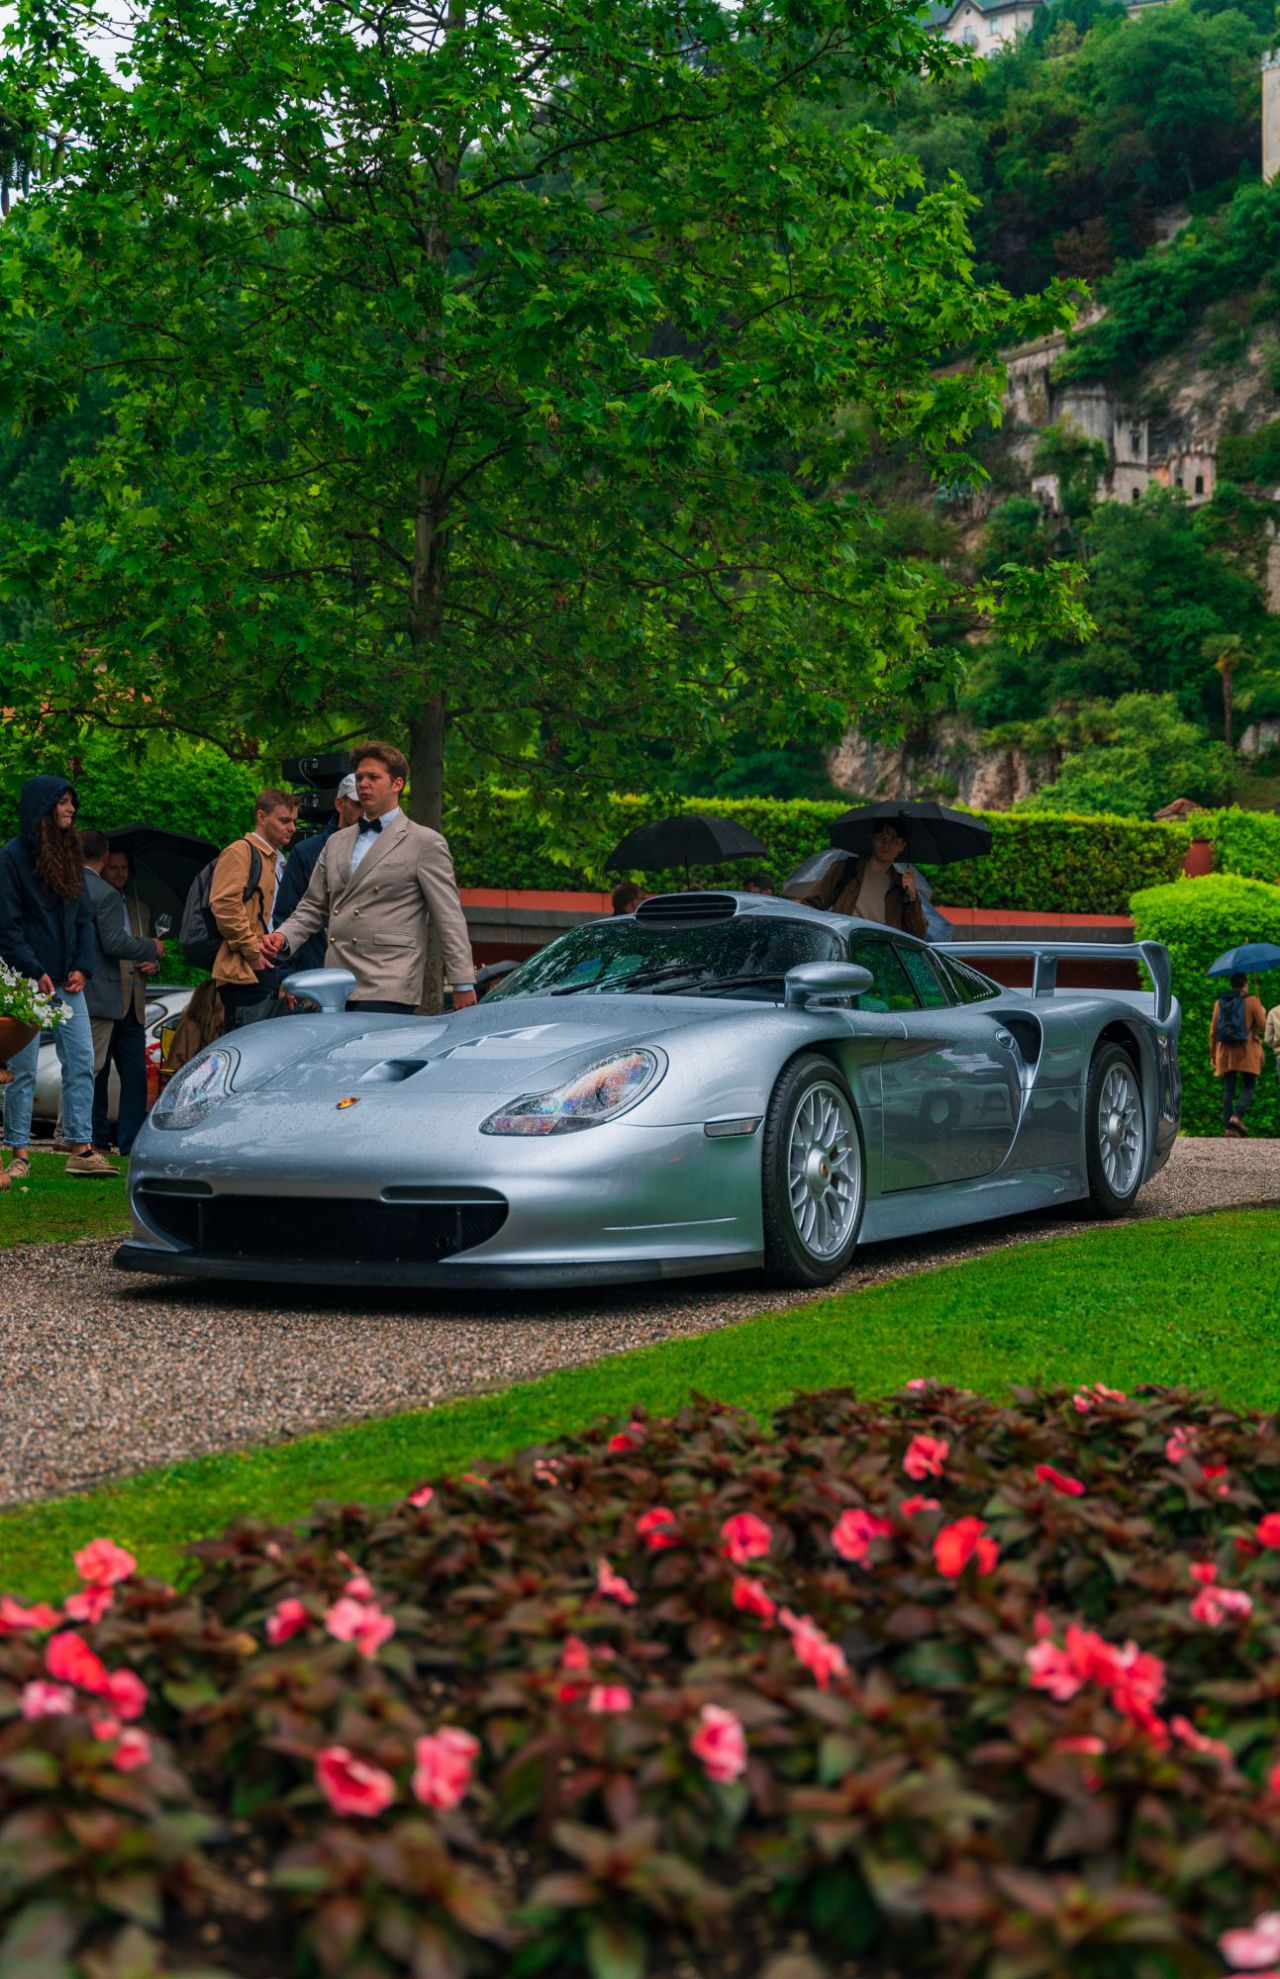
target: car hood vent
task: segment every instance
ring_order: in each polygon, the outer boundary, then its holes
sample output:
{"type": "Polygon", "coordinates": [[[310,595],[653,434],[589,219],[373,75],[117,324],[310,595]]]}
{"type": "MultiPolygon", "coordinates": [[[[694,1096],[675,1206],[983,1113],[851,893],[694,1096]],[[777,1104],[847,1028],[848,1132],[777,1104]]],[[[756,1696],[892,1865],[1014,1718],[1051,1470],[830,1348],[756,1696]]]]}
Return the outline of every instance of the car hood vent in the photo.
{"type": "Polygon", "coordinates": [[[641,903],[634,916],[637,921],[669,925],[714,922],[735,917],[739,904],[734,894],[690,891],[682,893],[652,896],[641,903]]]}

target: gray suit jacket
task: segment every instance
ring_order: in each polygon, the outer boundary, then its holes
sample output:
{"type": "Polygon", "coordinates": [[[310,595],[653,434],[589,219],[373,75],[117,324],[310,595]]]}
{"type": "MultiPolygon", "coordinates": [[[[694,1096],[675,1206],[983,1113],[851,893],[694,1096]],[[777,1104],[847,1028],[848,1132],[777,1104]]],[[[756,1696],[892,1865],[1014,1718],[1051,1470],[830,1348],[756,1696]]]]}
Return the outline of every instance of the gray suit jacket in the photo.
{"type": "MultiPolygon", "coordinates": [[[[86,868],[85,883],[94,917],[98,948],[98,959],[92,975],[87,979],[85,993],[87,1010],[91,1018],[119,1019],[126,1015],[130,998],[126,989],[124,964],[158,960],[156,941],[150,938],[132,935],[129,926],[124,895],[94,872],[86,868]]],[[[130,969],[130,989],[134,979],[130,969]]]]}
{"type": "Polygon", "coordinates": [[[356,976],[355,1000],[382,1000],[418,1004],[422,996],[429,919],[435,920],[441,941],[447,980],[456,987],[475,980],[469,937],[447,842],[441,834],[413,822],[397,810],[384,821],[382,833],[352,875],[350,858],[359,833],[358,825],[337,831],[327,840],[304,898],[279,929],[292,949],[328,923],[327,965],[349,968],[356,976]]]}

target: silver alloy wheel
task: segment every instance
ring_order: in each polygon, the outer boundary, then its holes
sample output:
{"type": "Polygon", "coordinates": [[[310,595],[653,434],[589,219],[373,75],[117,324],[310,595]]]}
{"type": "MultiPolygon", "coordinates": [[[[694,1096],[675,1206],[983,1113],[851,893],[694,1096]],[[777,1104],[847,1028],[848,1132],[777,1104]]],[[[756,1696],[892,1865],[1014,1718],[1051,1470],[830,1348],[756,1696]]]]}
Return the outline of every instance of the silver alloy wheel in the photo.
{"type": "Polygon", "coordinates": [[[1144,1133],[1139,1085],[1131,1066],[1115,1063],[1107,1069],[1099,1095],[1097,1125],[1098,1141],[1104,1177],[1114,1195],[1123,1200],[1136,1186],[1140,1174],[1144,1133]]]}
{"type": "Polygon", "coordinates": [[[828,1259],[841,1253],[855,1227],[861,1206],[862,1168],[859,1143],[849,1101],[835,1085],[819,1080],[806,1089],[791,1124],[787,1153],[789,1199],[795,1230],[806,1250],[816,1259],[828,1259]]]}

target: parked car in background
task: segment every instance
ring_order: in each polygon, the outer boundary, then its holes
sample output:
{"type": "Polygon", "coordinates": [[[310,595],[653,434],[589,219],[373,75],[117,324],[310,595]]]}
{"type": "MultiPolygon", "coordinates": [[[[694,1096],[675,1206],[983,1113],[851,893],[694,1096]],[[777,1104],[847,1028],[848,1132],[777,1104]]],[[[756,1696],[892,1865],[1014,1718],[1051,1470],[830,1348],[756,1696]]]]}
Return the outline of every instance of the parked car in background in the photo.
{"type": "MultiPolygon", "coordinates": [[[[39,1054],[33,1116],[33,1133],[50,1137],[54,1134],[60,1108],[61,1070],[50,1032],[42,1034],[39,1054]]],[[[144,1017],[149,1067],[160,1064],[161,1031],[176,1025],[192,994],[190,986],[158,985],[149,989],[144,1017]]],[[[109,1083],[108,1116],[113,1125],[117,1118],[119,1095],[118,1075],[112,1066],[109,1083]]]]}

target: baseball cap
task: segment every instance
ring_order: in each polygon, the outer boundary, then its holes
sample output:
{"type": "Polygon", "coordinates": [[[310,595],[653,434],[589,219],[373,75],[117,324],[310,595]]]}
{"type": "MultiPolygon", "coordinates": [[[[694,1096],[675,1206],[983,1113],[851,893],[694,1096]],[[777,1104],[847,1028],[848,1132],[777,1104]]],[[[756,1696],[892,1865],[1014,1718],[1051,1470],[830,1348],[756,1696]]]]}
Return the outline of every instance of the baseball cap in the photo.
{"type": "Polygon", "coordinates": [[[336,798],[343,799],[355,802],[359,801],[354,773],[348,773],[340,782],[335,793],[336,798]]]}

